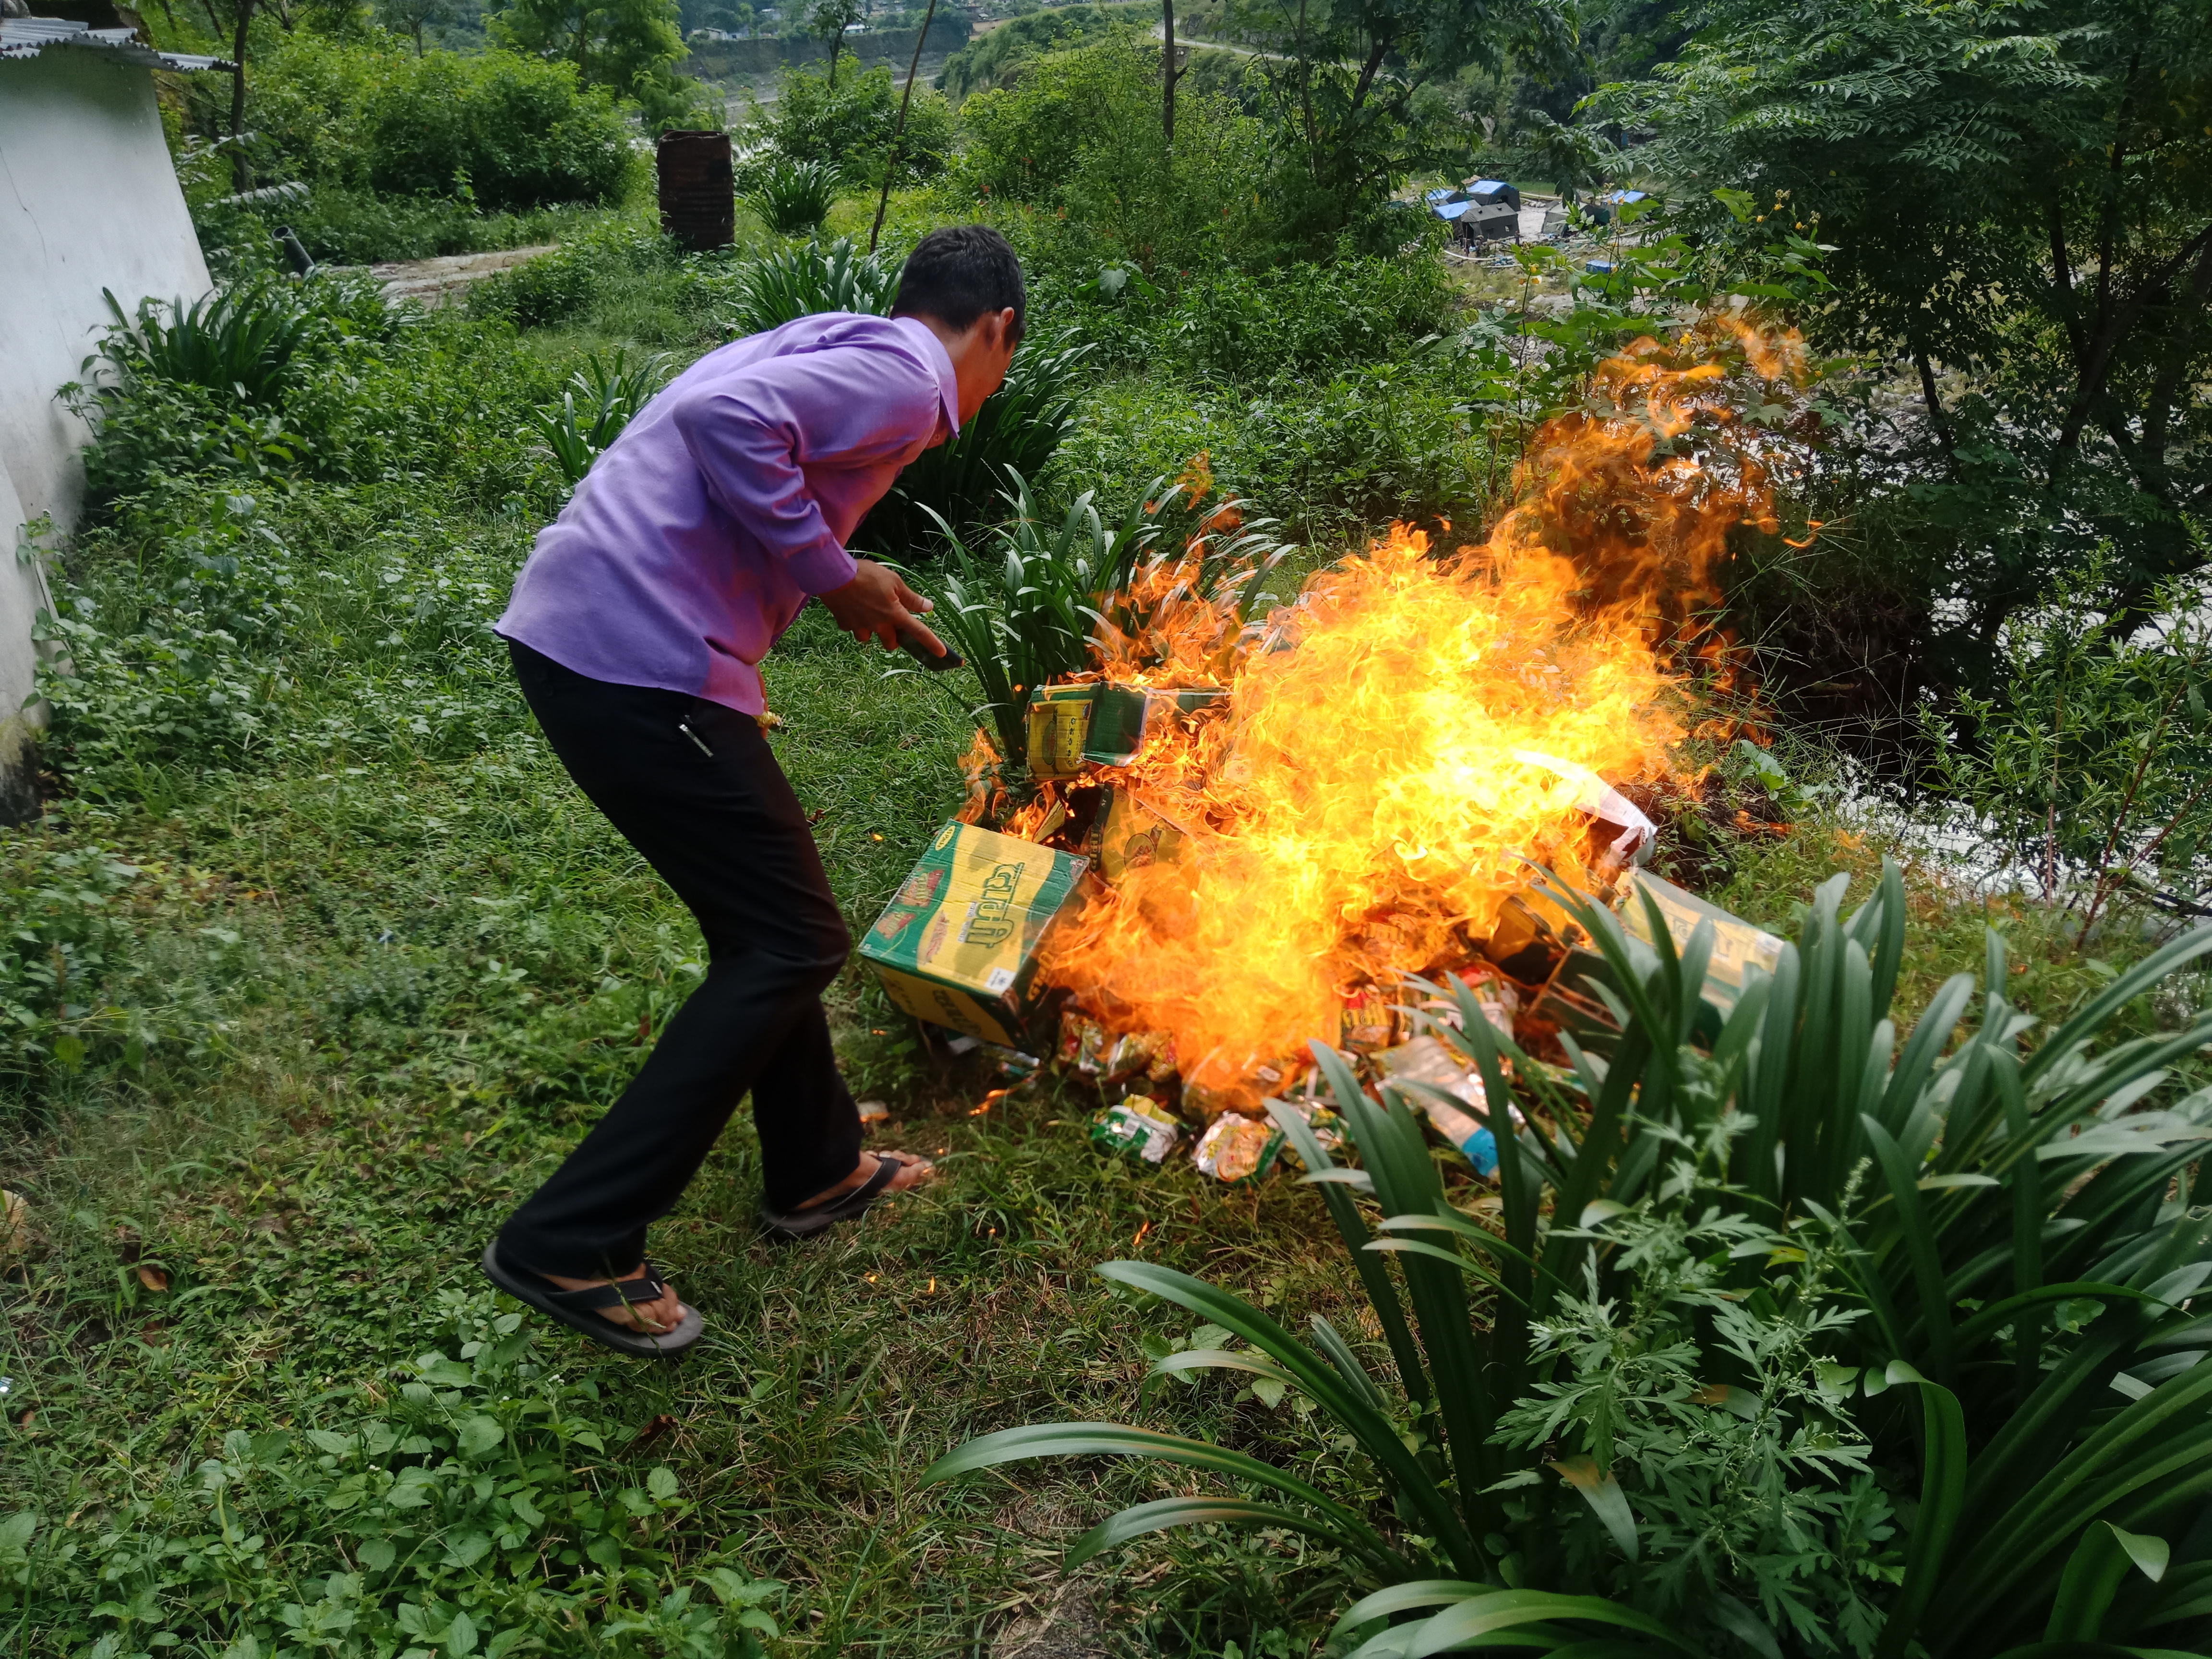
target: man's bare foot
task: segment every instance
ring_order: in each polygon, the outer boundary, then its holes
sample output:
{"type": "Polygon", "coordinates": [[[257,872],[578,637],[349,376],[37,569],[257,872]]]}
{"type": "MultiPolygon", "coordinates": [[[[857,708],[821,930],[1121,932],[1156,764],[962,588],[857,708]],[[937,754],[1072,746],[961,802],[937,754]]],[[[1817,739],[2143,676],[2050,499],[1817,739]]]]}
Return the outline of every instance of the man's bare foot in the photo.
{"type": "MultiPolygon", "coordinates": [[[[675,1328],[687,1312],[671,1285],[655,1300],[634,1299],[596,1310],[621,1327],[658,1335],[675,1328]]],[[[581,1290],[617,1282],[607,1278],[575,1279],[547,1273],[538,1275],[566,1291],[581,1290]]],[[[626,1282],[643,1283],[635,1274],[626,1282]]]]}
{"type": "MultiPolygon", "coordinates": [[[[853,1172],[841,1182],[796,1207],[799,1213],[831,1202],[863,1186],[875,1173],[880,1160],[876,1154],[864,1152],[853,1172]]],[[[897,1154],[891,1160],[899,1165],[886,1190],[891,1192],[907,1191],[933,1177],[935,1166],[929,1160],[906,1154],[897,1154]]]]}

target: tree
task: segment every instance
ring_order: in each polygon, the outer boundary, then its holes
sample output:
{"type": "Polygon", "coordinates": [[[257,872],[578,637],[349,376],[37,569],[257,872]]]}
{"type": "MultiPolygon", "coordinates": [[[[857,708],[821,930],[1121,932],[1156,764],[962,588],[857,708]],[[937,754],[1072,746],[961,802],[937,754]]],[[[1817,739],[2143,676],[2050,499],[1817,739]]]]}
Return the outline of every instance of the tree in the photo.
{"type": "Polygon", "coordinates": [[[573,62],[583,83],[605,87],[640,104],[649,126],[661,127],[684,112],[696,88],[673,70],[685,54],[676,0],[509,0],[509,4],[487,19],[488,31],[496,42],[522,52],[573,62]]]}
{"type": "Polygon", "coordinates": [[[807,13],[807,25],[811,33],[825,38],[829,47],[828,87],[836,88],[838,58],[845,35],[852,25],[866,21],[871,0],[816,0],[807,13]]]}
{"type": "Polygon", "coordinates": [[[258,0],[203,0],[216,38],[231,37],[232,86],[228,119],[234,189],[241,193],[251,187],[250,146],[243,142],[247,88],[247,66],[251,23],[258,8],[258,0]]]}
{"type": "Polygon", "coordinates": [[[1264,60],[1263,72],[1280,108],[1279,131],[1291,137],[1319,228],[1346,222],[1364,206],[1380,202],[1405,174],[1414,156],[1408,113],[1422,90],[1472,64],[1495,70],[1510,58],[1542,72],[1566,64],[1576,40],[1571,0],[1236,0],[1234,17],[1242,33],[1279,46],[1283,56],[1264,60]]]}
{"type": "Polygon", "coordinates": [[[424,53],[424,32],[427,26],[447,24],[453,19],[451,0],[377,0],[378,20],[389,30],[412,39],[419,59],[424,53]]]}
{"type": "Polygon", "coordinates": [[[1163,43],[1161,70],[1162,125],[1164,143],[1172,148],[1175,133],[1176,85],[1188,70],[1188,66],[1178,63],[1173,0],[1162,0],[1163,21],[1163,43]]]}
{"type": "Polygon", "coordinates": [[[1829,344],[1900,363],[1918,386],[1925,417],[1927,477],[1912,486],[1964,526],[1935,608],[1960,616],[1956,650],[1987,659],[2005,626],[2100,540],[2113,545],[2104,602],[2118,629],[2142,620],[2160,581],[2204,567],[2206,550],[2190,528],[2212,501],[2212,39],[2200,0],[1806,0],[1784,9],[1758,0],[1710,0],[1694,14],[1695,38],[1654,82],[1607,88],[1592,101],[1602,114],[1656,135],[1638,163],[1680,182],[1686,214],[1711,234],[1759,236],[1764,216],[1780,213],[1833,243],[1834,304],[1808,320],[1829,344]],[[1971,391],[1946,401],[1943,369],[1963,373],[1971,391]],[[1714,187],[1746,192],[1723,212],[1714,187]]]}
{"type": "Polygon", "coordinates": [[[1563,205],[1573,207],[1583,193],[1600,185],[1619,163],[1618,153],[1602,134],[1587,127],[1561,124],[1540,107],[1532,106],[1522,112],[1519,137],[1528,155],[1558,191],[1563,205]]]}

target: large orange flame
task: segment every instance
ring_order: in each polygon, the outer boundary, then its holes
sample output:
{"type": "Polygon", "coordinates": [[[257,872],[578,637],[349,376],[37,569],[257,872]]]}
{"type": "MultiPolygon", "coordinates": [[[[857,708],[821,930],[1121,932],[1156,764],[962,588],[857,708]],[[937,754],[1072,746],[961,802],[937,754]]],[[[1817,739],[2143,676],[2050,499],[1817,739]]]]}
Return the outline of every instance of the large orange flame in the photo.
{"type": "MultiPolygon", "coordinates": [[[[1759,374],[1790,374],[1791,340],[1709,334],[1686,349],[1641,342],[1601,370],[1596,390],[1614,412],[1565,416],[1540,429],[1516,476],[1516,502],[1482,544],[1437,557],[1423,533],[1406,527],[1311,580],[1297,603],[1238,636],[1232,605],[1194,593],[1199,552],[1153,566],[1098,645],[1101,674],[1153,685],[1225,684],[1226,715],[1164,723],[1133,763],[1103,778],[1173,830],[1174,855],[1131,867],[1048,939],[1042,970],[1079,1007],[1115,1030],[1170,1035],[1182,1078],[1218,1102],[1244,1104],[1312,1037],[1337,1042],[1346,1000],[1473,958],[1508,899],[1531,885],[1530,860],[1586,885],[1600,851],[1587,811],[1594,788],[1664,775],[1687,720],[1679,676],[1713,641],[1699,620],[1731,525],[1772,525],[1766,477],[1750,445],[1681,442],[1694,424],[1708,437],[1733,420],[1716,348],[1736,347],[1759,374]]],[[[1013,833],[1047,833],[1062,813],[1029,813],[1013,833]]]]}

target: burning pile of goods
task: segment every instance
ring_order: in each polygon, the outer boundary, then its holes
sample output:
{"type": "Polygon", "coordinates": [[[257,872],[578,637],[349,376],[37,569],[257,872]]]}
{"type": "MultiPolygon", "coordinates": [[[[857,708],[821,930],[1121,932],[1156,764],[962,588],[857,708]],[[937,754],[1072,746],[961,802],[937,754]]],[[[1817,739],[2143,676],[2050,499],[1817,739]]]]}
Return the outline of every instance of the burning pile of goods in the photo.
{"type": "MultiPolygon", "coordinates": [[[[1727,427],[1722,336],[1686,368],[1649,341],[1601,371],[1617,415],[1565,416],[1542,429],[1522,467],[1520,502],[1481,544],[1444,553],[1407,528],[1310,579],[1295,602],[1247,623],[1241,601],[1257,568],[1215,569],[1206,536],[1139,569],[1130,589],[1103,604],[1085,672],[1029,692],[1026,756],[999,757],[979,733],[969,810],[943,829],[860,947],[901,1008],[985,1042],[1050,1056],[1108,1093],[1093,1138],[1158,1162],[1189,1133],[1200,1168],[1230,1182],[1264,1175],[1281,1144],[1264,1103],[1279,1101],[1319,1118],[1310,1042],[1349,1054],[1372,1080],[1423,1081],[1476,1109],[1480,1088],[1427,1027],[1459,1016],[1437,988],[1455,976],[1528,1053],[1556,1052],[1553,1032],[1607,1016],[1580,988],[1573,925],[1540,891],[1541,874],[1616,904],[1642,884],[1685,937],[1703,915],[1717,919],[1716,975],[1726,985],[1775,942],[1637,869],[1656,830],[1623,790],[1670,776],[1691,721],[1678,664],[1710,646],[1693,617],[1730,525],[1769,520],[1764,476],[1747,447],[1670,449],[1691,426],[1727,427]],[[1025,764],[1019,799],[989,785],[997,760],[1025,764]]],[[[1486,1174],[1497,1158],[1488,1131],[1430,1091],[1417,1091],[1437,1129],[1486,1174]]],[[[1785,373],[1761,342],[1734,339],[1762,376],[1785,373]]]]}

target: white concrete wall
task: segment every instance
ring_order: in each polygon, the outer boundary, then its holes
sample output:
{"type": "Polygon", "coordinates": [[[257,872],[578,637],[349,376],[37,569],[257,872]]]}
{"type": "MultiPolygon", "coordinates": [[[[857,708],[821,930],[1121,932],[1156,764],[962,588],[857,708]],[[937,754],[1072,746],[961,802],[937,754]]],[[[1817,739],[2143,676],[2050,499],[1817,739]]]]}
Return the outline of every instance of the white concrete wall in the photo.
{"type": "Polygon", "coordinates": [[[20,525],[45,514],[67,530],[82,502],[84,427],[53,396],[62,383],[77,379],[99,327],[110,319],[101,289],[111,289],[128,311],[143,296],[198,298],[210,284],[165,143],[149,70],[119,61],[97,48],[52,46],[33,59],[0,61],[0,819],[24,799],[25,702],[33,690],[30,621],[40,601],[37,576],[14,557],[20,525]]]}

